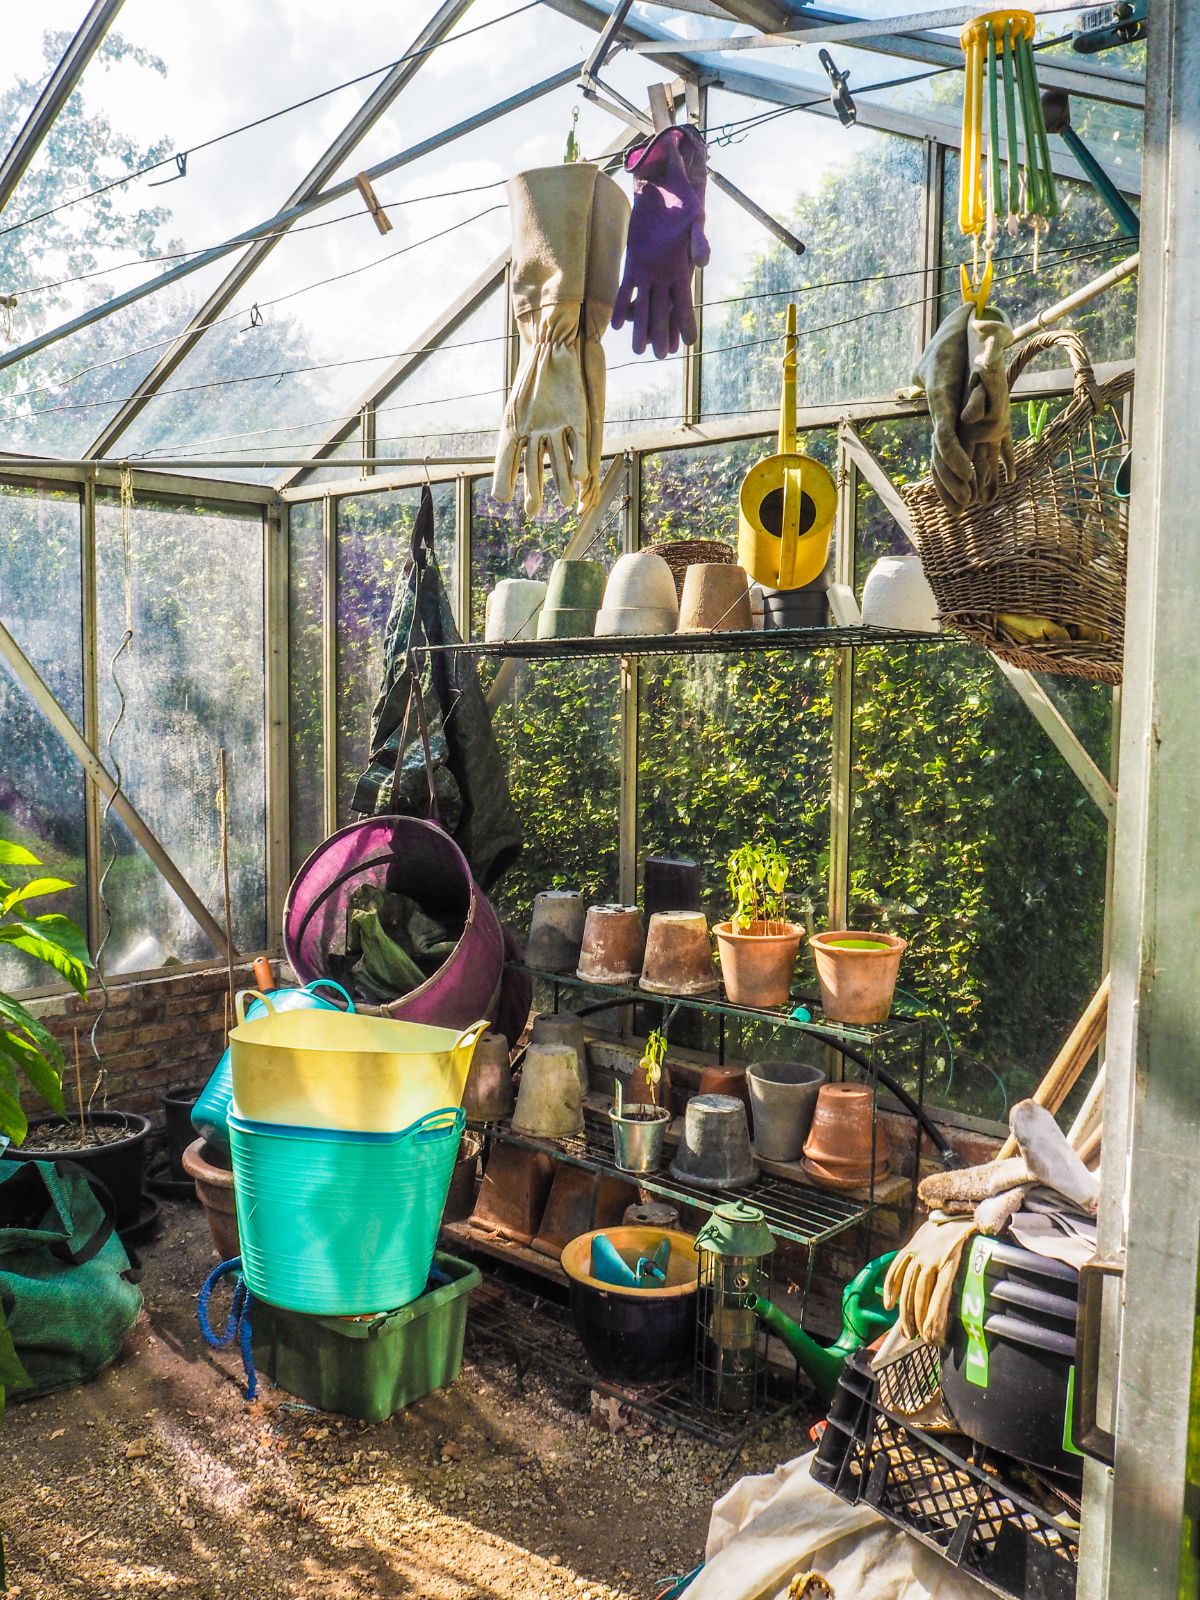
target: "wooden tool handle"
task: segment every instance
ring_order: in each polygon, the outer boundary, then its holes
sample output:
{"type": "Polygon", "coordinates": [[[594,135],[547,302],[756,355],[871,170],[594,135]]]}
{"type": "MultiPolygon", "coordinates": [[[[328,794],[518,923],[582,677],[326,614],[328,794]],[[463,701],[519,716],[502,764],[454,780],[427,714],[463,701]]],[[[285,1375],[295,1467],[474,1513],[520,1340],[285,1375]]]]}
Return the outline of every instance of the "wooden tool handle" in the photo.
{"type": "MultiPolygon", "coordinates": [[[[1110,988],[1110,975],[1106,974],[1096,992],[1031,1098],[1054,1114],[1059,1110],[1101,1042],[1106,1028],[1110,988]]],[[[1004,1159],[1015,1154],[1017,1150],[1016,1140],[1010,1135],[998,1153],[996,1159],[1004,1159]]]]}

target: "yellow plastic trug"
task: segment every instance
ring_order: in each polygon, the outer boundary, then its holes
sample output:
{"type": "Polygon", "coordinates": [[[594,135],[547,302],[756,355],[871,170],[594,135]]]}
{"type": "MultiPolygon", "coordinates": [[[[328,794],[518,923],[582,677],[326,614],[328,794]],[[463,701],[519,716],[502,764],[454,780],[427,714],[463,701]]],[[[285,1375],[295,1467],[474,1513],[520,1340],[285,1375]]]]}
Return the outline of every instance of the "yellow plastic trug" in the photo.
{"type": "Polygon", "coordinates": [[[276,1011],[263,995],[268,1014],[245,1020],[244,1001],[258,992],[245,990],[237,996],[238,1024],[229,1035],[235,1109],[240,1116],[253,1121],[354,1132],[398,1133],[429,1112],[460,1104],[477,1039],[490,1025],[485,1019],[462,1031],[398,1020],[332,1011],[276,1011]]]}

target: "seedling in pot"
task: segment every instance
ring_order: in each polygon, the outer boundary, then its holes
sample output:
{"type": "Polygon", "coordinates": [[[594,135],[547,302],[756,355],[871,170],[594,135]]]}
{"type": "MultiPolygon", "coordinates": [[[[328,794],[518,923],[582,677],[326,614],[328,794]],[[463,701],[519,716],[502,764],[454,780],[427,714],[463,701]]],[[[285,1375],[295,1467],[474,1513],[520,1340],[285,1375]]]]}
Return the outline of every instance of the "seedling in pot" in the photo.
{"type": "Polygon", "coordinates": [[[667,1049],[667,1040],[662,1030],[654,1029],[648,1035],[643,1055],[639,1063],[638,1071],[643,1071],[652,1106],[659,1106],[659,1091],[667,1049]]]}

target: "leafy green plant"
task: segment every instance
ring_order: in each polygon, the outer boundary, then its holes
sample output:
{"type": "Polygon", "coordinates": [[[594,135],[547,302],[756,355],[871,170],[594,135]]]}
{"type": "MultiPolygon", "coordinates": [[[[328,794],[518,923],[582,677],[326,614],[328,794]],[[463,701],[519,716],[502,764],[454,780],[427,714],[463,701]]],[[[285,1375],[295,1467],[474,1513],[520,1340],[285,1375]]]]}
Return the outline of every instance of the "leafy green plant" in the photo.
{"type": "Polygon", "coordinates": [[[648,1034],[639,1067],[644,1074],[653,1105],[657,1107],[659,1103],[659,1090],[667,1049],[667,1038],[661,1030],[655,1029],[648,1034]]]}
{"type": "MultiPolygon", "coordinates": [[[[62,1076],[65,1062],[58,1042],[28,1008],[8,994],[0,990],[0,1133],[18,1145],[27,1134],[27,1119],[21,1107],[19,1075],[24,1077],[53,1110],[63,1114],[62,1076]]],[[[41,876],[15,886],[0,877],[0,941],[44,963],[62,975],[81,997],[87,993],[90,959],[82,931],[70,918],[58,913],[30,913],[30,903],[74,886],[61,878],[41,876]]],[[[0,868],[40,866],[40,860],[23,846],[0,839],[0,868]]]]}
{"type": "Polygon", "coordinates": [[[736,904],[732,919],[743,932],[751,932],[756,924],[761,925],[758,931],[766,935],[783,932],[786,922],[785,888],[790,874],[789,864],[777,842],[772,840],[760,844],[745,843],[732,852],[727,862],[727,884],[736,904]]]}

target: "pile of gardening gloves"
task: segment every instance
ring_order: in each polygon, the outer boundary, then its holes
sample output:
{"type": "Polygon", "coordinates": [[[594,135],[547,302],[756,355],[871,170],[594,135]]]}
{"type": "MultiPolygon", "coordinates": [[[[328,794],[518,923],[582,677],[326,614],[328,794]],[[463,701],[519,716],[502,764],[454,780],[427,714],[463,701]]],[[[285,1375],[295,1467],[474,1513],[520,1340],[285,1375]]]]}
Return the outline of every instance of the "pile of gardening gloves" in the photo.
{"type": "Polygon", "coordinates": [[[687,125],[666,128],[627,155],[626,167],[634,179],[633,211],[619,186],[593,163],[575,162],[520,173],[507,184],[513,235],[511,291],[520,344],[520,363],[502,420],[492,488],[496,500],[511,501],[523,463],[525,513],[535,516],[542,508],[544,472],[549,463],[561,503],[587,513],[599,501],[607,368],[601,340],[608,327],[633,322],[633,351],[640,356],[649,345],[660,360],[695,342],[698,333],[692,301],[692,271],[709,260],[703,228],[708,151],[698,130],[687,125]]]}
{"type": "Polygon", "coordinates": [[[939,1348],[945,1344],[955,1281],[966,1242],[976,1233],[996,1236],[1007,1233],[1024,1248],[1078,1266],[1091,1258],[1095,1249],[1095,1214],[1099,1198],[1099,1179],[1060,1129],[1051,1113],[1031,1098],[1014,1105],[1008,1120],[1018,1154],[981,1165],[933,1174],[920,1182],[919,1197],[931,1216],[896,1255],[884,1283],[884,1304],[898,1309],[898,1320],[873,1359],[876,1369],[896,1359],[919,1340],[939,1348]]]}

